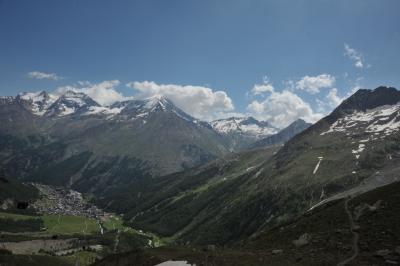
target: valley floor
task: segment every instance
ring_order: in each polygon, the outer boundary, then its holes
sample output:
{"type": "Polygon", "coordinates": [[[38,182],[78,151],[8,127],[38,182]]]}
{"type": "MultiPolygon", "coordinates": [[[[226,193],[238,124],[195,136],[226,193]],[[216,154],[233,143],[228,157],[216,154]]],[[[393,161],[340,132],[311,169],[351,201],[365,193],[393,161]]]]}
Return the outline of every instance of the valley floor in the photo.
{"type": "Polygon", "coordinates": [[[84,216],[70,216],[66,214],[52,214],[28,215],[5,212],[0,213],[0,221],[2,230],[0,238],[0,265],[70,265],[123,266],[133,265],[153,266],[158,264],[171,266],[180,265],[214,265],[218,266],[285,265],[314,266],[321,265],[396,265],[400,263],[400,192],[400,182],[396,182],[356,196],[331,201],[314,208],[291,222],[253,236],[248,240],[229,247],[203,246],[175,246],[153,247],[161,243],[156,237],[124,226],[120,217],[109,215],[109,220],[101,220],[102,227],[95,218],[84,216]]]}
{"type": "Polygon", "coordinates": [[[40,190],[40,197],[27,209],[5,209],[0,212],[0,265],[78,265],[89,265],[102,258],[115,253],[130,251],[138,248],[159,246],[161,242],[157,237],[124,225],[121,217],[115,214],[105,212],[85,200],[80,193],[71,190],[42,185],[34,184],[40,190]]]}

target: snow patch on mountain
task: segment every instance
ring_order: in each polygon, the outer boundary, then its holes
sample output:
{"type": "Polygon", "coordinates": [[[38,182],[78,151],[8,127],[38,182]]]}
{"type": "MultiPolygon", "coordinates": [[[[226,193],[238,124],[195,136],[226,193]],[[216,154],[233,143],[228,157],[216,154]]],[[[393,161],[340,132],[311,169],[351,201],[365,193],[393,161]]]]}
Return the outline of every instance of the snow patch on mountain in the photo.
{"type": "Polygon", "coordinates": [[[44,115],[49,116],[61,117],[70,115],[74,114],[78,112],[82,114],[88,112],[90,108],[95,107],[100,107],[100,105],[91,98],[85,94],[78,92],[68,91],[62,95],[52,104],[47,109],[44,115]]]}
{"type": "Polygon", "coordinates": [[[27,92],[19,94],[19,97],[24,100],[30,102],[32,110],[33,113],[40,116],[44,114],[46,112],[47,108],[51,106],[58,98],[58,97],[52,94],[50,94],[44,91],[41,91],[37,92],[27,92]]]}
{"type": "Polygon", "coordinates": [[[323,158],[321,155],[319,158],[318,156],[318,161],[313,171],[314,176],[317,172],[319,168],[320,164],[323,159],[323,158]]]}
{"type": "Polygon", "coordinates": [[[154,111],[157,107],[162,108],[160,109],[164,111],[168,108],[166,107],[169,103],[168,101],[165,97],[158,95],[154,95],[156,96],[153,96],[144,100],[145,102],[145,108],[146,108],[151,111],[154,111]]]}
{"type": "Polygon", "coordinates": [[[192,117],[177,107],[166,97],[157,95],[146,99],[133,99],[115,103],[108,106],[101,105],[95,101],[85,93],[72,91],[67,91],[62,94],[50,94],[45,91],[27,92],[19,94],[17,97],[0,97],[0,104],[11,103],[18,99],[27,102],[30,107],[31,112],[35,115],[57,118],[66,117],[73,115],[89,116],[93,115],[104,116],[108,119],[116,119],[116,121],[120,121],[144,119],[153,113],[162,112],[169,112],[184,120],[195,124],[198,126],[205,126],[206,124],[192,117]]]}
{"type": "Polygon", "coordinates": [[[353,155],[354,154],[361,153],[365,148],[365,144],[359,144],[358,147],[358,149],[354,150],[352,150],[353,155]]]}
{"type": "Polygon", "coordinates": [[[96,106],[93,106],[89,107],[87,113],[86,111],[85,115],[99,114],[112,115],[120,114],[123,109],[123,107],[113,107],[115,108],[110,107],[96,106]]]}
{"type": "Polygon", "coordinates": [[[383,134],[385,136],[389,135],[395,131],[398,131],[400,128],[400,103],[393,105],[386,105],[371,109],[364,112],[360,111],[355,112],[344,117],[340,118],[332,124],[328,131],[321,133],[323,135],[335,132],[346,132],[350,131],[361,132],[366,132],[377,135],[383,134]]]}
{"type": "Polygon", "coordinates": [[[8,96],[0,96],[0,103],[3,104],[10,104],[14,102],[15,98],[16,97],[8,96]]]}
{"type": "Polygon", "coordinates": [[[279,130],[268,123],[263,121],[259,121],[251,117],[231,117],[231,118],[212,121],[210,124],[213,128],[215,130],[221,134],[229,134],[233,133],[247,135],[255,137],[260,138],[274,134],[276,134],[279,130]]]}

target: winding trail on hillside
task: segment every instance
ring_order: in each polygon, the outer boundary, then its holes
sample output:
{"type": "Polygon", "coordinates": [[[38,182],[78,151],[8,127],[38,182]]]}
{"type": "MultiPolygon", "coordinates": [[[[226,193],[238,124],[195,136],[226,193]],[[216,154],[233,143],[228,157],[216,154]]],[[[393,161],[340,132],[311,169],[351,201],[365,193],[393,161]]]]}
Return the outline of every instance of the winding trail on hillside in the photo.
{"type": "Polygon", "coordinates": [[[345,200],[344,205],[344,207],[349,220],[350,228],[351,231],[353,235],[353,241],[352,246],[353,252],[354,252],[352,256],[338,263],[337,266],[342,266],[346,265],[353,260],[359,255],[359,249],[358,244],[359,238],[359,234],[355,231],[356,225],[354,221],[353,217],[350,210],[349,209],[348,204],[351,199],[351,197],[349,197],[345,200]]]}

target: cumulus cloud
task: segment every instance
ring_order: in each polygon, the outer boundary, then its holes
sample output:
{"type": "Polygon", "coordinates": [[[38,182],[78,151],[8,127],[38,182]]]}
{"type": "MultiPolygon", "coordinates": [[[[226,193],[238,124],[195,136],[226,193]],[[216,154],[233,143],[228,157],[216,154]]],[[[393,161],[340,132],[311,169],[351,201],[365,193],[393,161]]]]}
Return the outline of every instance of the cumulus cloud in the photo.
{"type": "Polygon", "coordinates": [[[87,81],[80,81],[77,85],[60,87],[54,92],[60,95],[68,91],[82,92],[86,94],[100,104],[106,106],[118,101],[129,99],[130,98],[125,97],[115,89],[120,84],[120,80],[110,80],[94,84],[87,81]]]}
{"type": "Polygon", "coordinates": [[[310,105],[297,95],[289,90],[284,90],[280,92],[272,90],[268,96],[262,101],[255,100],[250,103],[247,108],[250,113],[259,119],[267,121],[276,126],[280,128],[284,128],[292,122],[300,118],[306,121],[311,122],[315,122],[320,119],[323,115],[319,113],[314,112],[310,105]]]}
{"type": "Polygon", "coordinates": [[[364,68],[364,64],[362,56],[362,54],[353,48],[352,48],[347,44],[345,42],[344,46],[345,50],[345,56],[346,56],[352,60],[353,60],[354,64],[355,67],[360,68],[364,68]]]}
{"type": "Polygon", "coordinates": [[[268,77],[266,75],[263,79],[263,83],[261,84],[255,84],[252,89],[251,92],[253,95],[262,95],[265,93],[269,92],[273,92],[274,91],[274,87],[273,87],[271,82],[270,82],[268,77]]]}
{"type": "Polygon", "coordinates": [[[267,92],[272,92],[274,91],[274,87],[269,83],[265,83],[263,84],[255,84],[251,91],[252,94],[255,95],[261,95],[267,92]]]}
{"type": "Polygon", "coordinates": [[[169,99],[177,106],[194,117],[206,120],[211,120],[220,117],[224,114],[234,110],[234,106],[230,97],[223,91],[214,91],[210,88],[201,86],[166,84],[160,84],[150,81],[145,81],[141,82],[131,82],[126,85],[136,91],[135,98],[142,99],[158,95],[167,97],[169,99]]]}
{"type": "Polygon", "coordinates": [[[54,73],[47,73],[36,71],[32,71],[32,72],[27,73],[28,77],[38,79],[58,80],[62,79],[63,78],[54,73]]]}
{"type": "Polygon", "coordinates": [[[354,87],[348,92],[347,92],[345,96],[341,97],[338,94],[338,89],[336,88],[332,88],[326,95],[324,101],[317,99],[318,106],[320,111],[326,114],[330,112],[335,108],[341,104],[345,99],[349,97],[359,89],[359,87],[354,87]]]}
{"type": "Polygon", "coordinates": [[[326,96],[327,101],[330,106],[330,107],[334,108],[338,106],[344,100],[345,99],[338,96],[338,90],[336,88],[332,88],[326,96]]]}
{"type": "Polygon", "coordinates": [[[320,93],[320,89],[324,88],[328,88],[332,87],[335,83],[335,77],[328,74],[320,74],[322,75],[314,76],[310,76],[306,75],[300,80],[296,82],[295,86],[297,89],[304,90],[312,94],[320,93]]]}

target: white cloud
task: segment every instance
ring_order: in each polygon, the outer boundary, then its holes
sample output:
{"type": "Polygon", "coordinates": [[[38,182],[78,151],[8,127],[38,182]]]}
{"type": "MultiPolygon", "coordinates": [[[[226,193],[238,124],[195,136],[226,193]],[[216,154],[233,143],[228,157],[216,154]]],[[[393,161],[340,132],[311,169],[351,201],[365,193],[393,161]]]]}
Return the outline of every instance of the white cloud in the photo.
{"type": "Polygon", "coordinates": [[[136,91],[135,98],[142,99],[157,95],[161,95],[166,97],[172,101],[173,103],[184,111],[197,118],[205,120],[211,120],[223,116],[224,113],[228,113],[234,110],[234,106],[230,97],[223,91],[214,91],[210,88],[201,86],[166,84],[159,84],[149,81],[145,81],[141,82],[131,82],[126,85],[131,88],[132,88],[136,91]]]}
{"type": "Polygon", "coordinates": [[[338,95],[338,89],[336,88],[332,88],[325,96],[324,100],[316,99],[316,101],[318,105],[318,111],[323,112],[321,113],[327,114],[329,113],[335,108],[342,103],[342,101],[346,99],[349,95],[343,98],[338,95]]]}
{"type": "Polygon", "coordinates": [[[300,118],[305,120],[309,122],[315,122],[321,118],[322,114],[314,112],[310,105],[294,93],[288,90],[283,90],[282,92],[278,92],[273,89],[268,96],[264,100],[260,101],[255,100],[249,104],[247,108],[253,116],[257,117],[258,119],[265,120],[278,127],[282,128],[288,125],[295,120],[300,118]]]}
{"type": "Polygon", "coordinates": [[[270,82],[268,78],[268,77],[265,76],[263,80],[263,84],[255,84],[252,89],[251,92],[253,95],[262,95],[267,92],[271,92],[270,93],[274,91],[274,88],[270,82]]]}
{"type": "Polygon", "coordinates": [[[253,95],[260,95],[266,92],[271,92],[275,89],[274,88],[271,84],[255,84],[251,91],[253,95]]]}
{"type": "Polygon", "coordinates": [[[329,103],[330,107],[335,108],[345,99],[343,98],[342,98],[337,95],[338,91],[336,88],[332,88],[326,96],[327,101],[328,99],[328,105],[329,103]]]}
{"type": "Polygon", "coordinates": [[[117,101],[125,100],[130,98],[124,96],[115,89],[120,84],[119,80],[110,80],[108,81],[104,81],[99,83],[93,84],[87,81],[83,81],[78,82],[78,85],[70,86],[66,86],[60,87],[54,92],[57,94],[62,94],[69,90],[77,92],[82,92],[86,94],[97,102],[102,105],[109,105],[117,101]]]}
{"type": "Polygon", "coordinates": [[[338,94],[338,89],[336,88],[332,88],[325,96],[324,100],[316,99],[316,101],[318,105],[318,111],[327,114],[342,103],[343,101],[352,95],[361,88],[359,85],[356,85],[349,90],[342,98],[338,94]]]}
{"type": "Polygon", "coordinates": [[[345,50],[345,56],[346,56],[352,60],[354,61],[354,66],[358,68],[364,68],[364,64],[362,56],[362,54],[353,48],[352,48],[347,44],[345,42],[344,46],[345,50]]]}
{"type": "Polygon", "coordinates": [[[320,74],[322,75],[314,76],[305,76],[300,80],[296,83],[296,88],[299,89],[304,90],[312,94],[314,94],[319,93],[320,89],[324,88],[328,88],[332,87],[335,83],[335,77],[328,74],[320,74]]]}
{"type": "Polygon", "coordinates": [[[36,71],[32,71],[32,72],[27,73],[28,77],[38,79],[58,80],[62,79],[63,78],[54,73],[47,73],[36,71]]]}

